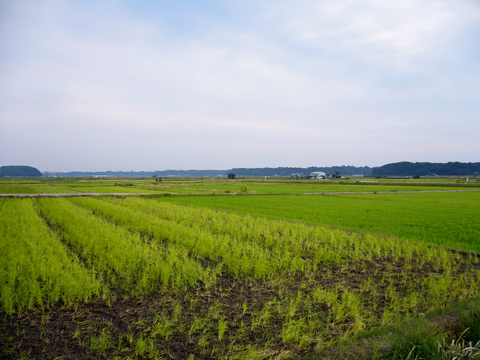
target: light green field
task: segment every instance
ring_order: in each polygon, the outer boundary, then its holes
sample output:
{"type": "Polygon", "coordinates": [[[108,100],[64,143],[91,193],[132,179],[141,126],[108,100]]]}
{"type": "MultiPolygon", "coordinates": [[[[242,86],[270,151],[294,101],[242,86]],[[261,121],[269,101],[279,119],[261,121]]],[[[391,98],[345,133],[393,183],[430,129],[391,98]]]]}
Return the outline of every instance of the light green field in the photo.
{"type": "Polygon", "coordinates": [[[363,192],[422,191],[462,189],[480,189],[480,183],[474,178],[469,184],[465,184],[463,179],[420,179],[398,180],[375,179],[325,180],[301,180],[279,179],[274,180],[248,179],[227,180],[222,178],[196,179],[184,179],[168,178],[159,183],[149,179],[54,179],[48,178],[34,181],[14,181],[10,179],[1,179],[0,184],[0,193],[80,193],[88,192],[97,193],[154,193],[161,194],[170,193],[174,194],[181,193],[190,194],[194,193],[207,194],[239,193],[256,194],[282,194],[289,193],[293,194],[316,193],[345,192],[363,192]]]}
{"type": "Polygon", "coordinates": [[[233,197],[213,196],[191,197],[171,197],[158,199],[161,201],[233,211],[240,213],[276,219],[285,219],[341,228],[350,231],[366,231],[399,238],[438,244],[461,250],[480,251],[480,192],[471,193],[426,193],[323,196],[296,196],[292,195],[274,196],[237,196],[233,197]]]}

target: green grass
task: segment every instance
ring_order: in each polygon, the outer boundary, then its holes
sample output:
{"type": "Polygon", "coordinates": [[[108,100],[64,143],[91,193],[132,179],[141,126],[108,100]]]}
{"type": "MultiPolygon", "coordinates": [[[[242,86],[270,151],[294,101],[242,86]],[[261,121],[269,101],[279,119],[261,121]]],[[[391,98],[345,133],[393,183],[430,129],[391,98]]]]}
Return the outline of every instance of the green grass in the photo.
{"type": "MultiPolygon", "coordinates": [[[[306,193],[350,192],[370,192],[377,191],[381,192],[398,191],[422,191],[451,190],[456,188],[457,184],[450,184],[438,183],[434,184],[428,183],[423,185],[414,183],[400,183],[396,184],[384,183],[355,183],[352,181],[346,181],[343,183],[335,181],[283,181],[274,181],[263,182],[258,180],[254,181],[237,180],[235,181],[222,181],[198,183],[168,183],[157,185],[159,189],[164,189],[174,193],[180,192],[189,193],[224,193],[228,192],[233,193],[243,193],[242,188],[246,189],[248,194],[253,194],[272,193],[276,194],[295,193],[299,194],[306,193]]],[[[460,189],[466,189],[462,187],[457,187],[460,189]]]]}
{"type": "Polygon", "coordinates": [[[275,219],[285,219],[326,226],[335,226],[351,231],[364,231],[394,236],[399,238],[436,244],[461,250],[480,251],[480,193],[418,193],[413,194],[384,194],[336,196],[247,196],[225,197],[216,196],[194,197],[177,197],[159,198],[159,201],[234,211],[239,213],[275,219]]]}
{"type": "Polygon", "coordinates": [[[156,182],[149,178],[143,179],[128,178],[114,179],[78,179],[46,178],[33,181],[6,179],[0,180],[0,193],[60,193],[64,192],[121,193],[180,193],[187,194],[200,193],[213,194],[236,193],[259,194],[288,194],[343,192],[383,192],[408,190],[406,191],[469,189],[480,189],[480,183],[473,181],[468,185],[464,185],[464,179],[451,179],[387,180],[383,179],[375,180],[371,179],[329,180],[307,180],[273,179],[266,180],[247,178],[248,179],[227,180],[222,178],[190,179],[167,178],[160,182],[156,182]]]}

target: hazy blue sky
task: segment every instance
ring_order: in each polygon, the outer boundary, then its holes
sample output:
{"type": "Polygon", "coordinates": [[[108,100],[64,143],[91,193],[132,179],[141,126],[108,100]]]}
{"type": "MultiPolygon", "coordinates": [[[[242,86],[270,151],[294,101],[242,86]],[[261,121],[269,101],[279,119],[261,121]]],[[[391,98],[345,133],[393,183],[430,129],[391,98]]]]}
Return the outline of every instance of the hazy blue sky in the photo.
{"type": "Polygon", "coordinates": [[[397,161],[480,162],[480,2],[476,0],[328,0],[125,1],[1,0],[0,5],[0,165],[32,165],[43,171],[106,170],[223,169],[235,167],[324,166],[338,165],[375,166],[397,161]]]}

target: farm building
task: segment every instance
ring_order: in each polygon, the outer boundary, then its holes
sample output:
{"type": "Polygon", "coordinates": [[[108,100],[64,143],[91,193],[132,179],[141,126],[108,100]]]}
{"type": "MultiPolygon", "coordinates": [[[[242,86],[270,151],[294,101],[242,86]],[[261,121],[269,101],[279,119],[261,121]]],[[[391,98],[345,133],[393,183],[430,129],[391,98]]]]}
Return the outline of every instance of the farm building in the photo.
{"type": "Polygon", "coordinates": [[[326,177],[327,177],[325,172],[312,172],[309,176],[309,178],[314,179],[326,179],[326,177]]]}

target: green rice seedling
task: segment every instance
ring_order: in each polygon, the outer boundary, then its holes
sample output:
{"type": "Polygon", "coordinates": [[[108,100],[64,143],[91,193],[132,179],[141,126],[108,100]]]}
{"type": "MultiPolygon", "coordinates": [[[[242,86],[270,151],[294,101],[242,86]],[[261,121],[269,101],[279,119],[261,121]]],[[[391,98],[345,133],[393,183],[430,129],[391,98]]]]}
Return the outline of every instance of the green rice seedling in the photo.
{"type": "Polygon", "coordinates": [[[328,307],[331,307],[338,302],[338,290],[336,287],[330,290],[321,288],[322,287],[317,287],[313,292],[313,297],[314,301],[321,303],[325,303],[328,307]]]}
{"type": "Polygon", "coordinates": [[[89,350],[93,353],[105,353],[112,344],[111,337],[107,329],[103,329],[100,334],[101,335],[91,337],[90,339],[89,346],[89,350]]]}
{"type": "Polygon", "coordinates": [[[135,340],[132,327],[131,325],[128,325],[127,332],[122,334],[119,338],[118,345],[118,349],[122,350],[123,349],[128,349],[134,344],[135,340]]]}
{"type": "Polygon", "coordinates": [[[177,303],[174,307],[173,314],[172,318],[174,322],[178,322],[180,321],[182,317],[183,309],[182,305],[177,303]]]}
{"type": "Polygon", "coordinates": [[[281,336],[284,343],[291,344],[295,344],[299,346],[305,345],[302,340],[304,337],[306,325],[304,319],[291,319],[286,322],[283,325],[281,336]]]}
{"type": "Polygon", "coordinates": [[[174,322],[167,319],[163,317],[157,317],[154,321],[151,332],[151,336],[155,338],[159,337],[160,338],[166,340],[164,341],[168,341],[175,331],[174,324],[174,322]]]}
{"type": "Polygon", "coordinates": [[[227,322],[224,318],[220,318],[218,321],[218,340],[220,341],[223,339],[225,332],[227,328],[228,323],[227,322]]]}
{"type": "Polygon", "coordinates": [[[242,319],[234,336],[234,337],[240,341],[245,341],[248,339],[249,333],[247,326],[244,323],[242,319]]]}
{"type": "Polygon", "coordinates": [[[141,357],[145,355],[148,350],[149,344],[148,340],[144,338],[144,335],[142,334],[141,333],[135,341],[135,354],[137,357],[141,357]]]}
{"type": "Polygon", "coordinates": [[[209,320],[210,319],[199,316],[195,316],[195,317],[188,331],[188,336],[192,336],[197,333],[203,333],[203,330],[208,329],[209,320]]]}
{"type": "Polygon", "coordinates": [[[375,289],[374,282],[373,278],[371,277],[367,278],[369,279],[364,280],[364,281],[361,286],[360,290],[362,291],[360,292],[364,292],[366,293],[370,292],[375,289]]]}
{"type": "Polygon", "coordinates": [[[261,310],[259,321],[260,321],[260,325],[265,326],[265,327],[269,325],[270,320],[273,316],[273,312],[276,311],[272,308],[273,306],[273,302],[269,301],[268,301],[263,305],[262,312],[261,310]]]}
{"type": "Polygon", "coordinates": [[[242,315],[246,315],[245,314],[247,310],[247,300],[246,298],[242,305],[242,311],[243,309],[242,314],[242,315]]]}
{"type": "MultiPolygon", "coordinates": [[[[197,345],[200,348],[208,348],[211,342],[211,336],[208,334],[202,334],[200,337],[198,342],[197,345]]],[[[218,339],[221,340],[220,338],[218,339]]],[[[219,335],[220,336],[220,332],[219,335]]],[[[223,337],[223,334],[222,335],[223,337]]]]}
{"type": "Polygon", "coordinates": [[[381,325],[384,326],[392,323],[399,317],[387,307],[385,307],[383,312],[381,320],[381,325]]]}

